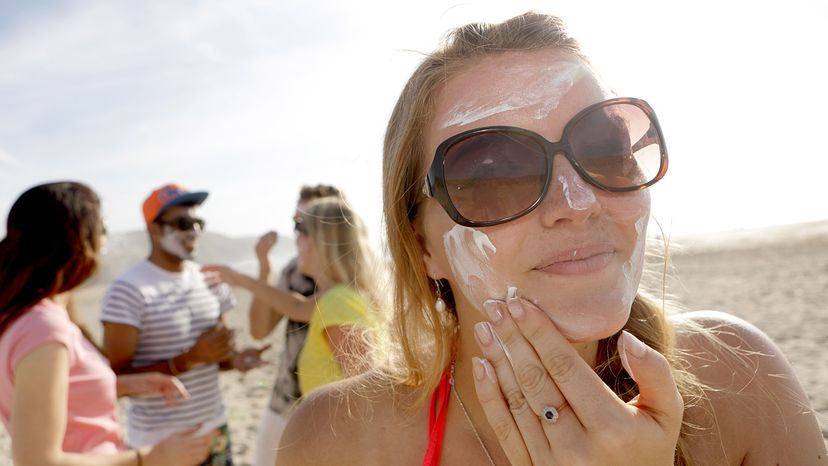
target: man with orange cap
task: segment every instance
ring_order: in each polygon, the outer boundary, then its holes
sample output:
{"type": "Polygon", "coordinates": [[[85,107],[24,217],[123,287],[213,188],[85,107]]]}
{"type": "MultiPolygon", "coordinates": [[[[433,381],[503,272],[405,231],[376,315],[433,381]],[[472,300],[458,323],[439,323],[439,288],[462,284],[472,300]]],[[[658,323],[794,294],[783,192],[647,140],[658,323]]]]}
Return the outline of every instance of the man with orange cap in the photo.
{"type": "Polygon", "coordinates": [[[193,260],[206,222],[197,215],[199,207],[209,194],[203,191],[192,192],[179,185],[168,184],[153,191],[143,204],[143,213],[151,243],[150,255],[115,280],[104,298],[102,316],[104,330],[103,349],[116,373],[155,371],[176,375],[190,392],[190,398],[173,407],[166,407],[160,397],[136,397],[131,400],[129,412],[129,443],[134,448],[155,443],[172,433],[200,425],[202,431],[215,429],[217,436],[211,456],[204,465],[232,465],[226,415],[219,386],[218,373],[220,369],[237,369],[244,372],[263,364],[260,355],[268,346],[236,353],[233,348],[233,332],[225,326],[223,314],[233,308],[236,304],[228,285],[209,282],[193,260]]]}

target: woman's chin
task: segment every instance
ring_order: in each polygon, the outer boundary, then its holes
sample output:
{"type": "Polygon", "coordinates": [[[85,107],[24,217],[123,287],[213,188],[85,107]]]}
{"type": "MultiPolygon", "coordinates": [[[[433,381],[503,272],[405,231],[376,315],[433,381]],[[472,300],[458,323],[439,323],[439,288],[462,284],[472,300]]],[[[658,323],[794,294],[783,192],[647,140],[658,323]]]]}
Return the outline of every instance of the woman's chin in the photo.
{"type": "Polygon", "coordinates": [[[587,309],[570,309],[564,312],[546,312],[549,317],[564,337],[572,343],[580,343],[596,341],[612,336],[622,329],[630,316],[630,307],[621,307],[615,306],[602,307],[598,306],[587,309]]]}

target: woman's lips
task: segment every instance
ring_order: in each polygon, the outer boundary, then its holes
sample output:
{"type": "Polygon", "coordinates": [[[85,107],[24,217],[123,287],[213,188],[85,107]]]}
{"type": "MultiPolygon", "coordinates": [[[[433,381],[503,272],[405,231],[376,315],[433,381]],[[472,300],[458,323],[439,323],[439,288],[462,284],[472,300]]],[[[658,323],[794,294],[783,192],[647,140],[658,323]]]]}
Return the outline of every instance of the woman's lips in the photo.
{"type": "Polygon", "coordinates": [[[570,248],[545,259],[537,266],[533,269],[541,272],[558,275],[578,275],[595,273],[604,269],[610,262],[615,253],[615,248],[610,245],[601,244],[597,245],[587,245],[575,248],[570,248]]]}

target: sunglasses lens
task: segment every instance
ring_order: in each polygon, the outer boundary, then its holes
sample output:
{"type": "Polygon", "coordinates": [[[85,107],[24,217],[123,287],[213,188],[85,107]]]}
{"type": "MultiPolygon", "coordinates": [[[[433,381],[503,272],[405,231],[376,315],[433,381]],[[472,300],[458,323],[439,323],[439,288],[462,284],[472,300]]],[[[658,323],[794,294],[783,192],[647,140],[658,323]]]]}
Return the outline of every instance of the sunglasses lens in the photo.
{"type": "Polygon", "coordinates": [[[200,231],[204,230],[205,224],[204,220],[197,218],[185,217],[181,217],[173,220],[173,226],[177,229],[181,231],[188,231],[196,228],[200,231]]]}
{"type": "Polygon", "coordinates": [[[544,188],[548,171],[547,162],[542,145],[530,136],[518,132],[495,130],[474,134],[454,144],[447,149],[444,156],[444,173],[448,195],[452,203],[461,215],[472,222],[488,222],[497,221],[520,213],[532,207],[540,198],[544,188]]]}
{"type": "Polygon", "coordinates": [[[571,129],[569,140],[572,156],[597,184],[610,188],[626,189],[640,187],[655,180],[661,169],[663,144],[654,123],[643,109],[635,105],[626,103],[619,103],[598,108],[583,117],[571,129]]]}

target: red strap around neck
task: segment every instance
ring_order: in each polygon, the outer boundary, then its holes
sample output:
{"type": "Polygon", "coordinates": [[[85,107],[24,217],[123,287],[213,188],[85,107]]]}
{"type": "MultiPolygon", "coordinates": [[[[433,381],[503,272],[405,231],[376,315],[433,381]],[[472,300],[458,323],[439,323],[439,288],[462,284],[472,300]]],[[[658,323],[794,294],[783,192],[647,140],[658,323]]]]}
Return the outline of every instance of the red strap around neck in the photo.
{"type": "Polygon", "coordinates": [[[446,417],[451,387],[451,373],[450,368],[446,368],[437,387],[431,396],[429,415],[428,445],[423,462],[423,466],[438,466],[440,458],[446,423],[446,417]]]}

